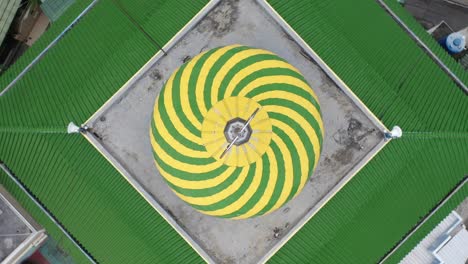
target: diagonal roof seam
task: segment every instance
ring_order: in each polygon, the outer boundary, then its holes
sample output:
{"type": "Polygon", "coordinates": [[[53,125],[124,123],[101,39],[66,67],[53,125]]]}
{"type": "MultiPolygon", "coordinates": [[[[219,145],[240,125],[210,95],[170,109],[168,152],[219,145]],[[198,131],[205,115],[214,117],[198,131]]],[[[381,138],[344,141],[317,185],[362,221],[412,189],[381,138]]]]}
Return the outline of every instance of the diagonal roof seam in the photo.
{"type": "Polygon", "coordinates": [[[155,47],[160,50],[165,54],[166,53],[163,49],[162,45],[145,30],[135,19],[132,15],[119,0],[111,0],[112,4],[116,6],[122,14],[124,14],[127,19],[133,23],[138,30],[142,32],[145,37],[151,42],[152,42],[155,47]]]}
{"type": "Polygon", "coordinates": [[[0,97],[2,96],[12,88],[24,75],[28,73],[30,69],[34,67],[47,53],[51,49],[71,30],[72,30],[81,19],[84,16],[92,9],[99,0],[94,0],[91,4],[82,11],[67,27],[39,53],[22,71],[18,73],[18,74],[7,86],[0,89],[0,97]]]}

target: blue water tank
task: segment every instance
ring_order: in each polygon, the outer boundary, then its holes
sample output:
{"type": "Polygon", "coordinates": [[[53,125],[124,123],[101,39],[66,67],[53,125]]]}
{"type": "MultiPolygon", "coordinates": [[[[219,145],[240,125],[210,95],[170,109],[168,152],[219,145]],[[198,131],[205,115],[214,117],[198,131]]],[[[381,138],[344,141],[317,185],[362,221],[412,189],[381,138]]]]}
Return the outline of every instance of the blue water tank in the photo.
{"type": "Polygon", "coordinates": [[[441,43],[448,52],[452,54],[456,54],[461,52],[465,49],[466,41],[465,36],[460,33],[456,32],[452,33],[442,40],[441,43]]]}

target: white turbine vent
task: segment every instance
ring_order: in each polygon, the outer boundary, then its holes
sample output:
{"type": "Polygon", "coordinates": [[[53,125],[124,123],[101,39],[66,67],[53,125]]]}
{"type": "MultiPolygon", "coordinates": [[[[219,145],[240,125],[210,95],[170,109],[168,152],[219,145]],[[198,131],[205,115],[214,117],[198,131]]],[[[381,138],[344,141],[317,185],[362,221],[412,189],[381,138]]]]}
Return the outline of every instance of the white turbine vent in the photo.
{"type": "Polygon", "coordinates": [[[79,133],[80,131],[80,127],[79,127],[72,122],[71,121],[68,125],[67,130],[68,134],[79,133]]]}
{"type": "Polygon", "coordinates": [[[398,126],[394,126],[391,131],[385,133],[385,139],[388,140],[392,139],[401,138],[403,133],[402,129],[398,126]]]}

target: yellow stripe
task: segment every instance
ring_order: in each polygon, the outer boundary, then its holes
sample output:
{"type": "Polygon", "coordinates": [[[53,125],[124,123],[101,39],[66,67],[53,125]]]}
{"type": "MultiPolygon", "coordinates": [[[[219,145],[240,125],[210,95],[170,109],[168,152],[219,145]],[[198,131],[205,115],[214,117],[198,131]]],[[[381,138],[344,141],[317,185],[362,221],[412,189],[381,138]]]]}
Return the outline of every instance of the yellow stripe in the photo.
{"type": "Polygon", "coordinates": [[[231,214],[240,209],[250,200],[257,190],[261,182],[263,174],[263,162],[260,158],[256,164],[255,174],[253,180],[246,191],[233,203],[223,208],[217,210],[211,211],[199,211],[209,215],[215,216],[219,216],[231,214]]]}
{"type": "Polygon", "coordinates": [[[294,67],[288,63],[278,60],[264,60],[266,61],[261,61],[253,64],[241,70],[237,73],[234,76],[228,85],[225,95],[230,97],[232,93],[237,85],[244,79],[248,76],[258,71],[266,69],[275,68],[283,68],[292,70],[298,73],[300,72],[294,67]]]}
{"type": "Polygon", "coordinates": [[[181,102],[183,102],[181,105],[184,113],[187,117],[188,120],[199,130],[201,130],[202,125],[199,121],[194,115],[190,105],[188,95],[189,91],[189,82],[193,69],[194,66],[199,60],[206,52],[203,52],[192,59],[187,65],[183,72],[181,77],[180,88],[180,98],[181,102]]]}
{"type": "Polygon", "coordinates": [[[271,148],[269,148],[266,153],[269,159],[270,167],[269,179],[264,193],[258,202],[249,211],[244,214],[232,219],[243,219],[251,217],[255,215],[261,211],[268,203],[271,199],[277,182],[278,172],[277,161],[271,148]]]}
{"type": "MultiPolygon", "coordinates": [[[[173,81],[177,71],[170,77],[170,78],[166,84],[164,91],[164,97],[159,99],[163,99],[166,107],[166,111],[169,117],[170,122],[172,122],[176,130],[183,136],[187,139],[198,145],[202,145],[201,137],[197,136],[190,132],[180,120],[179,116],[176,112],[173,105],[172,91],[173,87],[173,81]]],[[[159,111],[158,109],[155,109],[154,112],[159,111]]],[[[154,105],[157,107],[157,104],[154,105]]]]}
{"type": "Polygon", "coordinates": [[[277,145],[280,150],[282,159],[284,160],[284,182],[282,190],[280,196],[272,209],[269,210],[266,214],[275,210],[283,205],[292,190],[294,178],[293,180],[294,171],[292,158],[291,154],[287,146],[284,142],[282,138],[280,138],[277,134],[273,134],[272,139],[277,145]]]}
{"type": "Polygon", "coordinates": [[[196,99],[198,107],[202,116],[205,116],[208,110],[207,109],[204,101],[205,83],[209,72],[213,66],[220,57],[230,50],[240,46],[241,45],[232,45],[225,47],[221,48],[213,53],[209,57],[205,62],[200,71],[196,86],[196,99]]]}
{"type": "MultiPolygon", "coordinates": [[[[306,133],[310,138],[312,142],[314,154],[314,169],[318,162],[320,157],[321,147],[317,136],[315,131],[303,117],[296,112],[288,108],[279,106],[274,106],[270,107],[264,107],[270,112],[274,112],[281,113],[290,117],[294,120],[303,128],[306,133]]],[[[299,189],[302,189],[310,175],[308,175],[309,161],[309,156],[304,146],[303,142],[298,135],[295,130],[285,124],[285,123],[280,122],[285,125],[279,126],[279,122],[275,122],[278,120],[273,120],[272,123],[275,124],[287,134],[289,135],[297,148],[298,154],[301,160],[301,175],[302,173],[301,183],[299,189]]]]}
{"type": "MultiPolygon", "coordinates": [[[[236,65],[240,62],[250,57],[257,55],[273,54],[272,52],[260,49],[249,49],[237,53],[237,54],[229,59],[222,67],[218,72],[215,77],[213,81],[211,99],[212,104],[215,104],[218,100],[218,94],[220,86],[222,82],[225,78],[228,72],[236,65]]],[[[246,68],[238,72],[234,77],[234,78],[240,73],[246,69],[246,68]]],[[[271,59],[269,62],[272,63],[271,59]]]]}
{"type": "Polygon", "coordinates": [[[205,165],[198,165],[186,163],[175,159],[166,153],[164,149],[160,147],[160,145],[155,141],[153,137],[150,137],[152,146],[154,151],[158,154],[159,158],[165,163],[170,165],[170,166],[189,173],[195,172],[200,173],[205,173],[210,172],[218,168],[223,165],[222,162],[217,160],[212,163],[205,165]]]}
{"type": "Polygon", "coordinates": [[[324,139],[324,131],[322,118],[320,113],[316,107],[311,102],[296,94],[284,91],[274,90],[257,95],[251,98],[258,102],[265,99],[274,98],[286,99],[294,102],[299,105],[304,107],[308,112],[310,112],[313,117],[317,122],[321,131],[322,137],[324,139]]]}
{"type": "Polygon", "coordinates": [[[194,190],[198,190],[210,188],[214,187],[222,183],[228,179],[232,175],[236,169],[236,167],[229,167],[222,173],[218,176],[212,179],[206,180],[198,180],[194,179],[193,181],[185,180],[175,177],[167,172],[159,166],[156,161],[156,164],[159,171],[164,178],[169,182],[174,185],[185,189],[194,190]]]}
{"type": "MultiPolygon", "coordinates": [[[[194,150],[185,146],[178,141],[173,137],[171,133],[169,133],[164,124],[160,115],[159,111],[155,111],[153,116],[155,124],[156,129],[164,140],[179,153],[183,153],[186,156],[196,158],[209,158],[210,156],[209,152],[204,151],[200,151],[194,150]]],[[[150,133],[150,137],[154,137],[151,130],[150,133]]]]}
{"type": "Polygon", "coordinates": [[[237,179],[229,186],[225,189],[218,193],[214,194],[210,196],[200,197],[194,197],[186,196],[175,191],[176,195],[182,199],[190,204],[195,205],[205,206],[217,203],[228,197],[238,190],[247,177],[250,166],[244,166],[242,170],[237,179]]]}
{"type": "MultiPolygon", "coordinates": [[[[278,145],[278,146],[283,154],[283,158],[285,159],[285,185],[279,199],[273,207],[269,212],[273,211],[277,209],[283,205],[286,201],[292,189],[294,177],[293,163],[291,155],[285,143],[274,133],[273,139],[278,145]]],[[[301,179],[301,183],[304,179],[307,179],[309,175],[307,175],[309,166],[309,161],[307,153],[297,133],[290,127],[286,124],[278,120],[272,120],[272,124],[285,132],[291,139],[295,144],[298,156],[302,159],[300,160],[301,174],[305,176],[301,179]]]]}
{"type": "Polygon", "coordinates": [[[224,129],[227,121],[235,117],[239,117],[247,120],[254,111],[258,108],[260,109],[257,113],[254,120],[262,120],[262,122],[256,123],[251,123],[252,135],[248,144],[239,147],[235,146],[223,157],[224,164],[231,166],[244,166],[256,161],[266,150],[271,139],[271,124],[267,112],[262,109],[260,105],[251,99],[243,97],[229,97],[216,103],[206,115],[202,127],[202,140],[207,152],[215,159],[220,159],[223,146],[228,144],[224,137],[224,129]],[[255,140],[253,140],[261,135],[262,141],[255,140]]]}
{"type": "Polygon", "coordinates": [[[240,92],[238,96],[243,96],[248,93],[254,89],[264,85],[273,84],[287,84],[301,88],[307,92],[318,102],[318,98],[317,97],[308,84],[301,80],[291,76],[287,75],[277,75],[275,76],[267,76],[256,79],[243,88],[240,92]]]}

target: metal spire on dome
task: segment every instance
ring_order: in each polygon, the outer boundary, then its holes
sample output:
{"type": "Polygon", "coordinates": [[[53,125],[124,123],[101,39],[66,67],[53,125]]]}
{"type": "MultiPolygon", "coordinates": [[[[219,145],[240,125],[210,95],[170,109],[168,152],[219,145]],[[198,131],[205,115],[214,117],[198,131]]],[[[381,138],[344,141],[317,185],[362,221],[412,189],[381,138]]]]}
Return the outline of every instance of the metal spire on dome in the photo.
{"type": "Polygon", "coordinates": [[[224,155],[228,152],[237,141],[240,137],[240,136],[249,125],[260,109],[261,108],[256,108],[245,123],[244,125],[238,133],[237,131],[237,136],[230,143],[223,152],[220,157],[220,159],[222,159],[224,155]]]}

